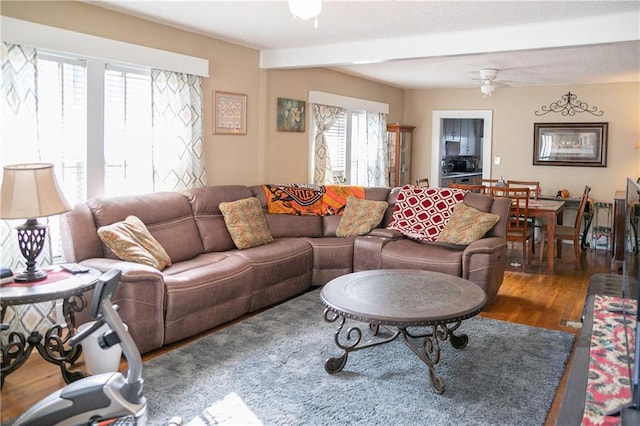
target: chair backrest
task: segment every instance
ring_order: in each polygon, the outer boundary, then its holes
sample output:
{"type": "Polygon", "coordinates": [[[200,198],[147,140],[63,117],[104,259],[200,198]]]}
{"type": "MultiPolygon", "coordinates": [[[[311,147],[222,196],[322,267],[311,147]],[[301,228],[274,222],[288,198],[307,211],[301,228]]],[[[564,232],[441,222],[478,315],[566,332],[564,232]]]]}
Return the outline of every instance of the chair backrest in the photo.
{"type": "Polygon", "coordinates": [[[533,199],[537,199],[540,191],[540,181],[532,181],[512,180],[508,180],[507,185],[511,187],[528,187],[531,191],[531,196],[533,199]]]}
{"type": "Polygon", "coordinates": [[[581,199],[575,221],[574,227],[579,233],[582,221],[588,200],[589,193],[591,188],[587,185],[585,185],[584,191],[581,199]]]}
{"type": "Polygon", "coordinates": [[[428,187],[430,186],[428,178],[418,178],[420,179],[416,179],[416,186],[424,187],[428,187]]]}
{"type": "Polygon", "coordinates": [[[528,210],[530,194],[530,189],[525,187],[497,187],[493,186],[489,188],[491,195],[495,198],[499,197],[512,199],[511,200],[510,216],[507,225],[507,234],[516,232],[519,234],[526,235],[527,233],[529,213],[528,210]]]}
{"type": "Polygon", "coordinates": [[[450,185],[449,183],[449,188],[456,188],[461,189],[472,192],[484,194],[486,193],[486,187],[483,185],[460,184],[458,183],[451,183],[450,185]]]}
{"type": "Polygon", "coordinates": [[[474,185],[494,186],[497,182],[498,184],[499,179],[492,179],[488,178],[474,177],[472,181],[474,185]]]}

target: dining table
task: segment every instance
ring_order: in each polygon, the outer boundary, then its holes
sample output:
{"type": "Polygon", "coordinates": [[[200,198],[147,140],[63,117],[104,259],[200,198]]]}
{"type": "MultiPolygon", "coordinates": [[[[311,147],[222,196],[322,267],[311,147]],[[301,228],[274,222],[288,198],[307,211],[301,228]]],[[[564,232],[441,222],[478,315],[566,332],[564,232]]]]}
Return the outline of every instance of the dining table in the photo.
{"type": "MultiPolygon", "coordinates": [[[[563,225],[564,206],[566,201],[558,200],[553,200],[534,199],[529,200],[528,209],[529,216],[542,219],[546,219],[546,230],[548,238],[547,251],[547,272],[553,272],[554,262],[554,248],[552,242],[554,239],[556,225],[563,225]]],[[[557,252],[562,253],[562,240],[557,240],[557,252]]],[[[544,251],[544,246],[540,248],[544,251]]]]}

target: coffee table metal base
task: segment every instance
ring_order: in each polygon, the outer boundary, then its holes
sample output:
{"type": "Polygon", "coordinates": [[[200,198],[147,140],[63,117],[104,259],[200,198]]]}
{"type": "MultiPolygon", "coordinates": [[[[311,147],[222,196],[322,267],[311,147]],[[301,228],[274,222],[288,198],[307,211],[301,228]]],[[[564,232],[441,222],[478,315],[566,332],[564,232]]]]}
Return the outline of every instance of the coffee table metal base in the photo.
{"type": "Polygon", "coordinates": [[[364,349],[389,343],[402,336],[402,340],[411,351],[428,366],[432,389],[438,394],[442,394],[445,388],[442,378],[436,374],[435,367],[440,361],[441,342],[449,341],[454,348],[461,349],[467,345],[469,337],[465,334],[453,334],[462,325],[460,320],[451,323],[439,324],[422,327],[411,327],[418,329],[426,329],[422,332],[410,331],[405,327],[382,326],[391,334],[383,336],[379,333],[379,324],[367,324],[372,338],[362,343],[363,333],[360,327],[354,326],[345,329],[346,318],[327,308],[324,312],[324,320],[330,323],[339,322],[334,336],[335,345],[344,351],[342,355],[326,359],[324,366],[326,371],[331,374],[341,371],[346,364],[349,353],[364,349]]]}

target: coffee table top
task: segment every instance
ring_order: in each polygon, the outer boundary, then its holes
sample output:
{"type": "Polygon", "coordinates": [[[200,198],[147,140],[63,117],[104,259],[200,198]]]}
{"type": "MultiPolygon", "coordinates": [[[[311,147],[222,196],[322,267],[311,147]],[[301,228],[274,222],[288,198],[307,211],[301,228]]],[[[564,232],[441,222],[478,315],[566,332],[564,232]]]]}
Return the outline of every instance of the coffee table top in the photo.
{"type": "Polygon", "coordinates": [[[480,287],[470,281],[447,274],[428,271],[395,269],[393,270],[375,270],[359,272],[344,275],[332,280],[323,287],[320,294],[321,301],[328,309],[343,316],[373,324],[399,326],[399,327],[420,326],[451,323],[474,316],[482,310],[487,301],[486,295],[480,287]]]}

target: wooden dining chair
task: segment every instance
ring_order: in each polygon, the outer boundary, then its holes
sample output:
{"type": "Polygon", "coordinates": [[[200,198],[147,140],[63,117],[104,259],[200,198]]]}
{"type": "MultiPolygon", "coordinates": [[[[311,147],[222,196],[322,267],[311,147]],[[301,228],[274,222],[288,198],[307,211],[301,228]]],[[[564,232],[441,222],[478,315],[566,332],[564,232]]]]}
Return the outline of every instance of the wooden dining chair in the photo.
{"type": "Polygon", "coordinates": [[[509,218],[507,224],[507,234],[506,241],[518,242],[522,244],[522,270],[524,271],[533,251],[534,240],[533,235],[533,230],[530,224],[529,215],[529,209],[530,189],[523,187],[518,188],[512,187],[501,187],[489,186],[490,194],[495,198],[500,197],[509,198],[512,200],[509,218]]]}
{"type": "Polygon", "coordinates": [[[449,188],[456,188],[461,189],[472,192],[484,194],[486,193],[486,188],[484,185],[464,184],[455,183],[451,183],[450,185],[449,183],[449,188]]]}
{"type": "Polygon", "coordinates": [[[538,181],[511,180],[510,180],[507,180],[507,185],[511,187],[528,187],[530,190],[532,199],[537,199],[540,192],[540,182],[538,181]]]}
{"type": "Polygon", "coordinates": [[[416,186],[424,187],[428,187],[430,186],[428,178],[418,178],[420,179],[416,179],[416,186]]]}
{"type": "MultiPolygon", "coordinates": [[[[537,200],[540,193],[540,181],[513,180],[507,180],[507,185],[511,187],[526,187],[530,189],[531,199],[537,200]]],[[[542,228],[546,228],[546,223],[544,219],[538,218],[532,218],[529,225],[533,226],[534,238],[536,237],[536,229],[538,234],[540,234],[542,228]]],[[[534,247],[533,254],[535,254],[535,242],[534,247]]]]}
{"type": "Polygon", "coordinates": [[[569,240],[573,241],[575,259],[579,269],[582,269],[580,262],[580,254],[581,246],[579,241],[580,237],[582,221],[584,216],[586,206],[591,188],[587,185],[585,185],[584,191],[581,199],[573,226],[560,225],[556,225],[555,230],[555,235],[551,236],[546,235],[546,231],[542,229],[541,240],[540,261],[543,257],[545,240],[547,240],[550,245],[557,240],[569,240]]]}
{"type": "Polygon", "coordinates": [[[472,181],[474,185],[492,186],[496,186],[494,185],[499,182],[499,179],[492,179],[488,178],[474,177],[472,181]]]}

